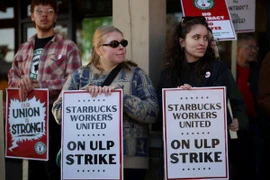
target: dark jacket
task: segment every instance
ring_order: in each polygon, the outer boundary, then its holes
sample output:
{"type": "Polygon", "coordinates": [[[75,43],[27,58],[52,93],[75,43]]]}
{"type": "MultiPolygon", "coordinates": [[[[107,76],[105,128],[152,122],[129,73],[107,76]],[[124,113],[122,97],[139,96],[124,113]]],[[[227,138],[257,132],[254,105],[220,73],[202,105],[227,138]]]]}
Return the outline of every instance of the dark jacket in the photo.
{"type": "MultiPolygon", "coordinates": [[[[210,78],[203,77],[201,81],[197,83],[191,80],[190,82],[181,82],[181,84],[174,84],[170,83],[169,76],[170,69],[166,69],[161,72],[161,74],[158,86],[157,93],[160,105],[161,108],[162,106],[162,88],[177,88],[175,87],[185,84],[183,83],[187,83],[194,87],[198,87],[221,86],[225,86],[227,91],[227,98],[230,98],[233,114],[234,118],[237,118],[239,122],[240,129],[244,129],[247,128],[247,123],[248,125],[247,119],[245,115],[245,104],[243,99],[237,87],[237,85],[232,76],[230,71],[225,63],[219,60],[211,62],[210,66],[209,71],[211,74],[210,78]]],[[[230,116],[228,110],[227,113],[227,121],[229,125],[233,119],[230,116]]]]}
{"type": "MultiPolygon", "coordinates": [[[[260,66],[260,64],[256,62],[252,62],[251,64],[250,62],[250,73],[248,78],[249,88],[252,94],[253,99],[255,104],[255,110],[258,115],[259,113],[260,112],[258,108],[259,108],[257,102],[258,85],[259,74],[260,66]]],[[[238,73],[236,73],[236,79],[238,79],[238,73]]]]}
{"type": "Polygon", "coordinates": [[[239,123],[239,129],[242,130],[247,130],[249,121],[248,122],[248,117],[246,116],[245,109],[245,102],[240,91],[234,78],[231,72],[228,72],[229,76],[230,84],[228,88],[229,88],[229,97],[231,104],[233,113],[233,117],[238,119],[239,123]]]}
{"type": "Polygon", "coordinates": [[[259,75],[257,101],[259,107],[260,119],[260,126],[265,136],[270,137],[270,130],[269,132],[270,126],[270,85],[269,81],[270,75],[270,51],[264,58],[260,67],[259,75]]]}
{"type": "MultiPolygon", "coordinates": [[[[259,107],[262,102],[267,103],[269,103],[269,99],[265,96],[258,92],[258,88],[260,87],[260,92],[262,92],[267,88],[267,84],[269,84],[269,80],[267,79],[270,77],[270,73],[269,75],[264,74],[265,69],[267,69],[270,64],[262,64],[262,65],[256,62],[252,62],[251,64],[250,62],[250,72],[248,80],[250,91],[251,91],[254,102],[255,107],[256,117],[249,117],[248,115],[249,122],[253,122],[256,123],[259,128],[261,133],[265,136],[265,135],[269,136],[270,135],[269,130],[270,124],[269,119],[266,115],[267,111],[265,111],[263,106],[259,107]],[[258,84],[263,82],[263,80],[265,84],[261,85],[258,84]],[[265,75],[260,74],[260,72],[265,75]],[[258,96],[258,94],[261,94],[261,95],[258,96]],[[259,69],[263,68],[262,69],[262,70],[259,69]]],[[[237,76],[238,78],[238,73],[237,76]]]]}
{"type": "Polygon", "coordinates": [[[270,75],[270,51],[265,57],[262,62],[259,74],[258,92],[258,104],[270,118],[270,85],[269,81],[270,75]]]}

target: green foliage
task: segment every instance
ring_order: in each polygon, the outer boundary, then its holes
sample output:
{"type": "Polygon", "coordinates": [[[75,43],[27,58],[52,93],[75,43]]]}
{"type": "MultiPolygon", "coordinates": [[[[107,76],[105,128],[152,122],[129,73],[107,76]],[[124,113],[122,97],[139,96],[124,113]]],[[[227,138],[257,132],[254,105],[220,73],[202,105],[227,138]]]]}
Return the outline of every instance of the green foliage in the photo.
{"type": "Polygon", "coordinates": [[[112,16],[108,16],[104,17],[100,17],[88,18],[83,19],[82,24],[82,57],[83,65],[88,64],[91,56],[92,42],[92,38],[95,31],[99,26],[104,25],[111,25],[112,23],[112,16]]]}

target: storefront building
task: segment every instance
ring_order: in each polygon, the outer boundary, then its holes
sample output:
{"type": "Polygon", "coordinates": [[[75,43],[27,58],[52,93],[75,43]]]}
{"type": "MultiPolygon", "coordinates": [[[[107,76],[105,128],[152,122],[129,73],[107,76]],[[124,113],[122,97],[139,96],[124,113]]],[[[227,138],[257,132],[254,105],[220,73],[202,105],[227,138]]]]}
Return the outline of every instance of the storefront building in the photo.
{"type": "MultiPolygon", "coordinates": [[[[162,57],[166,42],[167,35],[170,31],[172,25],[180,21],[182,16],[182,13],[180,0],[58,0],[59,4],[59,13],[55,30],[64,34],[78,45],[82,53],[82,59],[84,65],[88,63],[90,58],[91,40],[93,33],[98,26],[105,24],[112,24],[122,30],[125,38],[130,42],[127,48],[127,59],[134,61],[148,73],[156,86],[162,66],[162,57]]],[[[9,0],[0,2],[0,78],[0,86],[4,93],[6,86],[7,72],[13,62],[13,58],[21,43],[25,42],[36,32],[30,18],[30,6],[31,0],[9,0]]],[[[259,57],[260,61],[269,50],[270,46],[270,12],[267,11],[269,2],[266,0],[257,0],[256,3],[255,34],[258,40],[258,44],[260,48],[259,57]]],[[[2,120],[0,126],[0,180],[3,178],[7,180],[18,180],[23,179],[24,172],[22,160],[8,159],[4,158],[4,138],[2,138],[4,127],[4,120],[2,120]]],[[[161,149],[162,145],[162,138],[161,134],[162,128],[158,126],[151,127],[153,140],[159,140],[151,144],[151,163],[153,170],[149,179],[162,179],[162,153],[161,149]]],[[[228,59],[231,55],[232,42],[222,42],[221,46],[229,51],[224,53],[224,59],[228,59]]]]}

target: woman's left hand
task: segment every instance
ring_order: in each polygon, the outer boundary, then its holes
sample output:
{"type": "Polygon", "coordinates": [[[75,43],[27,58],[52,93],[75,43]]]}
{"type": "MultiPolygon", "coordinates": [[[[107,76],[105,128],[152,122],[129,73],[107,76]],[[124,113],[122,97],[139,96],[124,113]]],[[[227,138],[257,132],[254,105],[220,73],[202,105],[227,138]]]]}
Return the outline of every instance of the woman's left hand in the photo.
{"type": "Polygon", "coordinates": [[[87,89],[89,93],[90,93],[92,97],[95,97],[99,94],[103,93],[107,96],[112,94],[111,93],[117,88],[113,86],[108,86],[100,87],[102,86],[97,86],[89,85],[87,89]]]}
{"type": "Polygon", "coordinates": [[[176,87],[182,89],[187,90],[191,90],[192,88],[192,86],[188,84],[186,84],[176,87]]]}
{"type": "Polygon", "coordinates": [[[102,88],[102,92],[105,93],[106,97],[108,95],[111,95],[111,91],[112,93],[116,88],[113,86],[105,86],[102,88]]]}
{"type": "Polygon", "coordinates": [[[90,85],[90,87],[89,85],[87,89],[88,91],[92,97],[96,97],[97,95],[102,93],[102,88],[103,87],[99,86],[90,85]]]}

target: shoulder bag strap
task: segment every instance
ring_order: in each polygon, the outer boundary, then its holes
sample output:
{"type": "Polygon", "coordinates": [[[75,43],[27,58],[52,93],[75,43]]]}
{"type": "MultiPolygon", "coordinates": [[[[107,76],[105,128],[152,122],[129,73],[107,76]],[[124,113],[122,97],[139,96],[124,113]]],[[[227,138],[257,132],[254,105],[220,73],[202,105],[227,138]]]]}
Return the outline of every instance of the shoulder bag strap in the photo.
{"type": "Polygon", "coordinates": [[[122,68],[122,64],[118,64],[110,73],[104,81],[102,85],[102,87],[105,86],[107,86],[111,84],[111,83],[114,79],[121,69],[122,68]]]}

